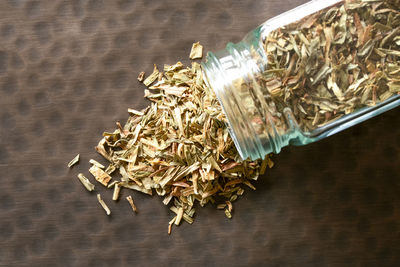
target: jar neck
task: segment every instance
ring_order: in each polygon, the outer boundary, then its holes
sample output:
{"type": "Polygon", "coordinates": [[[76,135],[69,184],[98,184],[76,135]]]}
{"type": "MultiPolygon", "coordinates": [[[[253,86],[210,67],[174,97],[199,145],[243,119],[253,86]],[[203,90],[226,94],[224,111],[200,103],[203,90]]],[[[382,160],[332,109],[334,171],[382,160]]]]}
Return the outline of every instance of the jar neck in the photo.
{"type": "MultiPolygon", "coordinates": [[[[242,42],[235,44],[229,43],[225,50],[214,53],[209,52],[203,66],[203,70],[208,84],[214,91],[222,106],[227,117],[231,136],[242,159],[249,158],[253,160],[263,158],[268,154],[272,152],[279,153],[282,147],[288,145],[289,141],[293,136],[294,123],[278,127],[275,123],[283,120],[274,120],[274,116],[270,112],[265,98],[260,89],[260,78],[265,69],[267,60],[256,28],[256,31],[249,34],[242,42]]],[[[289,110],[286,121],[290,120],[290,116],[291,112],[289,110]]]]}

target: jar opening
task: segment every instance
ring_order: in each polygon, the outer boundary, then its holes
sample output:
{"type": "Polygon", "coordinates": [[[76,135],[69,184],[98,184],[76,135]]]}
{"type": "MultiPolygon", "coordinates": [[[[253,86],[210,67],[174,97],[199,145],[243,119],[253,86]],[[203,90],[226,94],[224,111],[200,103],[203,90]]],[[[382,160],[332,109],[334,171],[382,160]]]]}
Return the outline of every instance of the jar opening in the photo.
{"type": "MultiPolygon", "coordinates": [[[[272,152],[278,153],[280,149],[271,138],[274,134],[270,135],[266,138],[260,139],[259,128],[268,129],[273,132],[273,122],[268,122],[270,127],[266,127],[269,116],[264,112],[268,109],[264,109],[260,103],[264,101],[262,95],[252,92],[252,88],[257,87],[253,73],[261,73],[261,70],[254,59],[254,55],[249,52],[251,51],[244,43],[234,44],[229,43],[226,50],[220,51],[216,53],[208,53],[206,62],[203,63],[203,69],[207,85],[213,89],[219,101],[228,120],[228,126],[231,136],[242,159],[249,158],[253,160],[261,158],[272,152]],[[252,110],[257,110],[257,119],[251,114],[252,110]],[[249,110],[249,106],[254,107],[249,110]]],[[[260,60],[257,62],[264,62],[260,60]]]]}

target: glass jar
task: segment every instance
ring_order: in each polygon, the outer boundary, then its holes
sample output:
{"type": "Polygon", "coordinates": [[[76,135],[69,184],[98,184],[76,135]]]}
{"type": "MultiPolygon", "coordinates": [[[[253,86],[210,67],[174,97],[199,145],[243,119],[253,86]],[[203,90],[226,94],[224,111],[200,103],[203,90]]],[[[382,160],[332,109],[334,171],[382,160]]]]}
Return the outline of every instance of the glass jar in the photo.
{"type": "Polygon", "coordinates": [[[215,92],[227,117],[231,135],[242,158],[259,159],[272,152],[279,153],[283,147],[289,145],[305,145],[329,136],[400,105],[400,10],[400,0],[365,1],[361,0],[314,0],[267,21],[248,34],[242,41],[236,44],[229,43],[224,50],[214,53],[208,52],[206,59],[202,64],[207,83],[215,92]]]}

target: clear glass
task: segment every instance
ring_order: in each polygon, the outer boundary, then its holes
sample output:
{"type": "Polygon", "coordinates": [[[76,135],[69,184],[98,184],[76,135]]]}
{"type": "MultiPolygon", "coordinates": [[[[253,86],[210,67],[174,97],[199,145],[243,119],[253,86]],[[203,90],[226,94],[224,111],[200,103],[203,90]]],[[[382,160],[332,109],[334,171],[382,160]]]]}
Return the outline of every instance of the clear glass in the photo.
{"type": "Polygon", "coordinates": [[[231,135],[240,154],[243,159],[253,159],[263,158],[270,153],[279,153],[283,147],[290,145],[305,145],[325,138],[400,105],[400,97],[398,93],[381,102],[357,109],[337,119],[318,127],[311,129],[301,128],[295,118],[292,106],[288,105],[284,107],[282,112],[270,112],[280,103],[275,103],[265,96],[265,89],[257,77],[263,73],[268,68],[268,61],[264,46],[264,41],[272,31],[299,20],[333,5],[341,5],[342,0],[314,0],[269,20],[261,25],[245,36],[243,40],[236,44],[231,43],[227,44],[226,49],[215,53],[209,52],[206,59],[202,64],[207,83],[215,92],[227,117],[231,135]],[[255,122],[252,118],[256,115],[263,119],[255,122]],[[285,126],[279,125],[284,121],[285,126]]]}

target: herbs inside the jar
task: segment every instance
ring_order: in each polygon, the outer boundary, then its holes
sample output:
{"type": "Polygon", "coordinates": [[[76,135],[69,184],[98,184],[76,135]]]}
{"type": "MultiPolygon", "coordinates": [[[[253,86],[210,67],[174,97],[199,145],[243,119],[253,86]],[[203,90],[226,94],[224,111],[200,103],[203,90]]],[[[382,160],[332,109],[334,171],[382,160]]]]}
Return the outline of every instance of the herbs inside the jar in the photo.
{"type": "MultiPolygon", "coordinates": [[[[89,171],[97,181],[108,188],[114,188],[113,201],[118,199],[121,188],[131,189],[151,195],[155,193],[162,197],[164,205],[171,205],[170,209],[175,215],[167,226],[170,234],[173,225],[178,225],[183,221],[193,224],[196,202],[202,207],[209,202],[222,204],[217,205],[217,209],[223,209],[227,217],[231,219],[233,210],[232,203],[244,193],[244,186],[256,190],[252,183],[265,173],[267,167],[272,167],[273,163],[268,155],[263,161],[242,161],[227,130],[225,117],[221,107],[212,90],[204,83],[200,64],[193,62],[191,67],[185,67],[179,62],[173,65],[165,65],[162,72],[155,65],[153,72],[146,79],[143,71],[138,78],[149,88],[145,90],[145,97],[153,103],[143,111],[128,109],[130,116],[124,126],[117,122],[117,129],[112,132],[104,132],[102,137],[95,150],[111,163],[106,168],[96,161],[91,160],[92,166],[89,171]],[[111,181],[111,175],[120,176],[120,180],[111,181]]],[[[191,59],[202,57],[202,45],[195,43],[190,54],[191,59]]],[[[138,211],[131,195],[127,199],[134,212],[138,211]]],[[[99,202],[109,215],[110,211],[98,195],[99,202]]]]}
{"type": "Polygon", "coordinates": [[[268,34],[264,42],[264,47],[268,60],[267,68],[261,79],[261,87],[272,117],[277,124],[278,132],[287,126],[284,121],[283,111],[285,107],[290,107],[297,122],[302,131],[309,132],[332,122],[363,107],[372,106],[387,99],[400,92],[400,0],[346,0],[345,1],[309,16],[299,21],[273,31],[268,34]]]}

